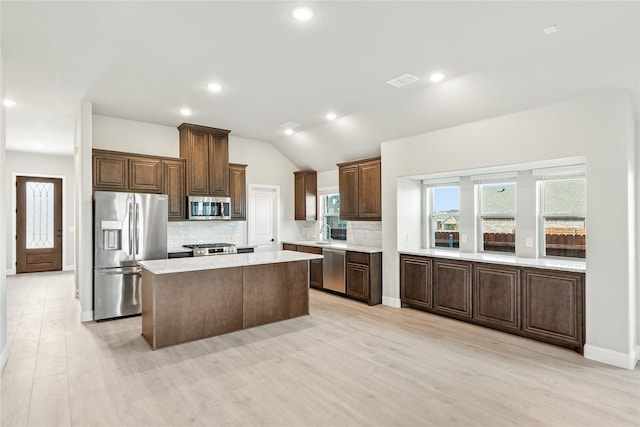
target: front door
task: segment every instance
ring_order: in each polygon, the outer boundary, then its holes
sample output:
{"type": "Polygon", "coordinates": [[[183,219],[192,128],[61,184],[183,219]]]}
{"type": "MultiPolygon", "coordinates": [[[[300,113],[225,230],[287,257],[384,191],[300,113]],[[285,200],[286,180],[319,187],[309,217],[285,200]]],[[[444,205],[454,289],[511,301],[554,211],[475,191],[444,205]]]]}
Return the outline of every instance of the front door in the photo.
{"type": "Polygon", "coordinates": [[[16,218],[16,273],[52,271],[58,271],[62,269],[62,180],[58,178],[47,178],[18,176],[16,182],[17,187],[16,218]]]}

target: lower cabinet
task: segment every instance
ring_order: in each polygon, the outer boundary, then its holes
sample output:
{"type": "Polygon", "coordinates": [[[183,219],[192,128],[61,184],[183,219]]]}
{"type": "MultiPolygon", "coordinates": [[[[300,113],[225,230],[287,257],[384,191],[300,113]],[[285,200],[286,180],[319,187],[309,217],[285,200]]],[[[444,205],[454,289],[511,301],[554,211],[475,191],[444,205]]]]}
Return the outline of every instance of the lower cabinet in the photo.
{"type": "Polygon", "coordinates": [[[432,269],[433,261],[429,258],[417,257],[401,255],[400,262],[400,274],[402,286],[401,287],[401,301],[403,305],[410,305],[418,308],[433,309],[432,288],[432,269]]]}
{"type": "MultiPolygon", "coordinates": [[[[315,259],[309,261],[309,286],[315,288],[322,289],[323,285],[323,259],[315,259]]],[[[289,250],[321,255],[322,255],[322,249],[315,247],[283,243],[283,250],[289,250]]]]}
{"type": "MultiPolygon", "coordinates": [[[[345,293],[330,291],[331,293],[345,296],[372,305],[381,304],[382,300],[382,257],[381,253],[366,253],[347,251],[345,258],[345,293]]],[[[323,289],[323,259],[317,260],[310,260],[310,286],[317,289],[323,289]]],[[[287,243],[283,243],[283,250],[297,251],[322,255],[322,249],[317,247],[298,245],[287,243]]]]}
{"type": "Polygon", "coordinates": [[[435,312],[458,318],[469,319],[472,317],[471,291],[471,269],[472,265],[468,263],[440,260],[436,259],[434,271],[434,293],[433,297],[434,303],[433,308],[435,312]]]}
{"type": "Polygon", "coordinates": [[[346,265],[345,269],[346,287],[346,295],[357,300],[365,302],[371,305],[381,304],[382,300],[382,284],[381,253],[364,253],[348,251],[346,254],[346,265]]]}
{"type": "Polygon", "coordinates": [[[523,319],[522,330],[529,337],[546,340],[559,345],[581,348],[584,344],[584,275],[567,273],[560,274],[536,269],[525,269],[523,285],[523,319]]]}
{"type": "Polygon", "coordinates": [[[484,264],[476,264],[474,269],[473,292],[473,318],[474,322],[506,331],[519,331],[521,327],[521,295],[520,270],[516,268],[506,267],[484,264]]]}
{"type": "Polygon", "coordinates": [[[508,266],[407,255],[400,255],[400,277],[402,305],[435,313],[573,349],[582,353],[585,342],[584,289],[584,274],[554,270],[508,266]]]}

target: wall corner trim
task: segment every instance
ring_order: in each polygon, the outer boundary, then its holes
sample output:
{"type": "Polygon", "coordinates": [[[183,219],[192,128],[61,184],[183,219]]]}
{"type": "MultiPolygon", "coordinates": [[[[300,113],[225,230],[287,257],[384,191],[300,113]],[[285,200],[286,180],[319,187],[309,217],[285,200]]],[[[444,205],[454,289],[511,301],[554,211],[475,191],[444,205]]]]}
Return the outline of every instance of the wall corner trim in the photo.
{"type": "Polygon", "coordinates": [[[92,310],[88,311],[83,311],[81,314],[81,322],[86,322],[93,321],[94,319],[94,311],[92,310]]]}
{"type": "Polygon", "coordinates": [[[389,297],[383,296],[382,299],[382,304],[386,306],[394,307],[395,308],[399,308],[401,307],[401,303],[400,299],[396,298],[389,297]]]}
{"type": "Polygon", "coordinates": [[[630,353],[623,353],[587,344],[584,347],[584,357],[591,360],[630,370],[633,370],[637,361],[637,351],[633,351],[630,353]]]}
{"type": "Polygon", "coordinates": [[[5,345],[0,354],[0,371],[3,371],[7,363],[9,356],[10,352],[9,343],[5,343],[5,345]]]}

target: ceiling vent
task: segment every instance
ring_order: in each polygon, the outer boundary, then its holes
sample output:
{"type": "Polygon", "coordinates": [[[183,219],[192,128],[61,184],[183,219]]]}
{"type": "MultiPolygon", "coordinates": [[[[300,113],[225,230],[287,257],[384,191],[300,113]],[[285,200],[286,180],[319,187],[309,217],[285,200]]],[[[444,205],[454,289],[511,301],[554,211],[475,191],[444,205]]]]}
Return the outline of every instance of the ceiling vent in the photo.
{"type": "Polygon", "coordinates": [[[298,127],[302,125],[301,124],[293,122],[287,122],[285,123],[280,125],[280,127],[284,128],[293,129],[298,127]]]}
{"type": "Polygon", "coordinates": [[[404,74],[388,81],[386,83],[397,88],[400,88],[411,84],[416,82],[420,80],[419,78],[410,74],[404,74]]]}

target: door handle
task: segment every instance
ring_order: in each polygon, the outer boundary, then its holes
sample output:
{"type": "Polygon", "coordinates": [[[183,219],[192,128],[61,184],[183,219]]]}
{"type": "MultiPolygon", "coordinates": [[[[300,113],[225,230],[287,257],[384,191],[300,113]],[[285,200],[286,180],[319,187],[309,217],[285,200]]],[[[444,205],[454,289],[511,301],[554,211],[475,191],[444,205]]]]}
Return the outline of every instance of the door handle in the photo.
{"type": "Polygon", "coordinates": [[[140,230],[139,221],[139,203],[136,203],[135,210],[135,251],[137,256],[139,252],[139,234],[140,230]]]}
{"type": "Polygon", "coordinates": [[[132,222],[133,212],[133,208],[132,203],[129,203],[128,207],[129,219],[129,243],[129,255],[133,254],[133,229],[132,222]]]}
{"type": "Polygon", "coordinates": [[[272,237],[271,242],[274,242],[276,240],[273,238],[272,237]]]}

